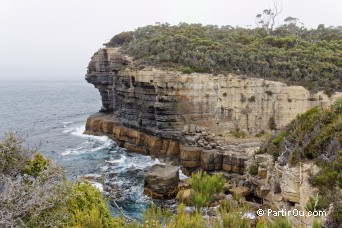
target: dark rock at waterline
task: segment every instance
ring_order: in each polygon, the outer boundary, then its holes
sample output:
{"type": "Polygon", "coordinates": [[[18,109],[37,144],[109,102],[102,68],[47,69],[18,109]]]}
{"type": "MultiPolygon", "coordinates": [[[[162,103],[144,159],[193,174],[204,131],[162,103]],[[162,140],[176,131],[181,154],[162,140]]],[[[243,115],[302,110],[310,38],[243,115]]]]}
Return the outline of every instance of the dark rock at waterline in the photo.
{"type": "Polygon", "coordinates": [[[172,198],[176,196],[178,192],[179,174],[179,168],[171,165],[157,164],[152,166],[144,176],[144,193],[153,198],[158,199],[165,199],[172,198]]]}

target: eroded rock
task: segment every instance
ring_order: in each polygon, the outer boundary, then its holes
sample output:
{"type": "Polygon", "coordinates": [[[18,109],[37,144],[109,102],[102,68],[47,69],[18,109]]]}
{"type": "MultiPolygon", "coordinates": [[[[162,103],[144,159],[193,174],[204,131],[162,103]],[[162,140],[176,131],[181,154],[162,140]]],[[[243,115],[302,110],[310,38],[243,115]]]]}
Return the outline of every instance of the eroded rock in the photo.
{"type": "Polygon", "coordinates": [[[249,195],[251,193],[251,189],[247,187],[243,186],[238,186],[240,187],[237,187],[230,189],[230,192],[233,194],[244,197],[245,196],[249,195]]]}
{"type": "Polygon", "coordinates": [[[144,176],[144,193],[148,195],[153,198],[160,199],[166,199],[171,198],[176,196],[178,192],[179,174],[179,168],[174,166],[161,164],[154,164],[144,176]]]}

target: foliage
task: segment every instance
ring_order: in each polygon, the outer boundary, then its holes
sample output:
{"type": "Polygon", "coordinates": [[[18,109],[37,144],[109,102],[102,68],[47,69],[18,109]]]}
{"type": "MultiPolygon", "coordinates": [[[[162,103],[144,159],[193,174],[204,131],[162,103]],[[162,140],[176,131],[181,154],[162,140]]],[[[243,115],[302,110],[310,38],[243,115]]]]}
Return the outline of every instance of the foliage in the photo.
{"type": "Polygon", "coordinates": [[[234,131],[236,132],[232,132],[232,135],[236,138],[246,138],[246,133],[242,131],[234,131]]]}
{"type": "Polygon", "coordinates": [[[89,183],[80,183],[74,184],[67,181],[65,170],[43,157],[43,155],[22,147],[23,141],[18,138],[15,134],[9,132],[4,139],[0,141],[0,162],[2,168],[0,175],[0,224],[6,227],[122,227],[123,220],[114,218],[110,214],[109,210],[100,192],[89,183]],[[30,157],[31,153],[35,156],[31,159],[30,157]],[[7,165],[3,164],[8,161],[7,165]]]}
{"type": "Polygon", "coordinates": [[[276,219],[272,222],[268,222],[262,219],[259,220],[256,226],[256,228],[292,228],[292,226],[291,224],[286,218],[282,217],[276,217],[276,219]]]}
{"type": "Polygon", "coordinates": [[[319,220],[315,219],[313,221],[313,226],[311,227],[316,228],[321,228],[322,226],[322,224],[319,220]]]}
{"type": "Polygon", "coordinates": [[[333,218],[334,222],[337,224],[342,224],[342,204],[341,197],[338,201],[334,202],[333,207],[334,205],[333,218]]]}
{"type": "Polygon", "coordinates": [[[200,171],[195,174],[192,174],[192,176],[190,180],[191,187],[193,191],[193,199],[192,199],[195,206],[198,209],[202,207],[207,205],[212,199],[213,195],[222,191],[225,181],[222,175],[223,174],[218,174],[210,175],[205,172],[200,171]]]}
{"type": "Polygon", "coordinates": [[[144,219],[146,226],[147,224],[151,226],[158,227],[156,224],[166,224],[170,223],[172,214],[168,209],[162,210],[162,209],[157,207],[155,204],[151,204],[145,212],[144,210],[143,217],[143,221],[144,219]]]}
{"type": "MultiPolygon", "coordinates": [[[[281,155],[281,158],[287,163],[292,155],[292,164],[298,162],[302,159],[317,159],[319,166],[323,168],[326,167],[325,170],[330,169],[337,171],[341,170],[340,161],[342,161],[340,150],[341,146],[342,118],[342,99],[338,99],[334,104],[327,108],[321,108],[315,107],[300,115],[288,125],[287,125],[285,129],[272,138],[270,139],[261,146],[260,153],[267,153],[281,155]]],[[[337,174],[331,173],[334,179],[338,181],[337,174]]]]}
{"type": "Polygon", "coordinates": [[[329,96],[335,91],[342,91],[342,27],[326,27],[322,24],[315,29],[309,29],[301,26],[296,18],[288,17],[282,25],[275,29],[268,20],[274,16],[272,10],[266,10],[263,14],[269,19],[265,20],[261,14],[258,20],[261,28],[245,28],[228,26],[222,26],[180,23],[179,25],[159,24],[141,27],[132,32],[127,32],[116,35],[106,46],[111,47],[121,46],[121,51],[134,57],[136,65],[150,65],[162,68],[180,70],[185,73],[197,72],[219,74],[233,73],[246,76],[282,81],[290,84],[301,85],[312,91],[324,90],[329,96]]]}
{"type": "Polygon", "coordinates": [[[23,166],[29,161],[31,154],[35,152],[30,150],[29,150],[21,146],[23,140],[18,137],[13,133],[9,132],[11,133],[6,134],[5,138],[4,139],[0,141],[0,174],[10,175],[14,175],[18,173],[23,166]]]}
{"type": "Polygon", "coordinates": [[[113,37],[106,45],[109,45],[115,47],[123,45],[132,41],[133,39],[133,32],[121,32],[113,37]]]}
{"type": "Polygon", "coordinates": [[[76,227],[111,227],[115,226],[118,227],[124,221],[116,220],[111,216],[108,206],[104,200],[102,193],[97,189],[87,182],[77,182],[73,187],[70,193],[69,199],[67,205],[68,214],[70,215],[70,220],[69,225],[76,227]]]}
{"type": "Polygon", "coordinates": [[[274,117],[270,117],[269,122],[269,128],[272,130],[276,130],[277,128],[276,121],[275,123],[275,118],[274,117]]]}
{"type": "Polygon", "coordinates": [[[312,197],[311,196],[306,204],[305,208],[307,211],[311,211],[311,212],[323,209],[327,209],[329,207],[330,201],[328,198],[321,195],[316,195],[318,196],[314,198],[312,197]]]}
{"type": "Polygon", "coordinates": [[[249,166],[249,170],[248,170],[251,175],[257,175],[258,173],[258,165],[257,164],[253,164],[249,166]]]}
{"type": "Polygon", "coordinates": [[[255,102],[256,100],[255,96],[250,96],[252,97],[248,98],[248,101],[251,102],[255,102]]]}
{"type": "Polygon", "coordinates": [[[27,174],[36,177],[43,171],[48,169],[49,165],[51,165],[51,161],[49,159],[45,159],[41,153],[35,153],[33,159],[27,161],[26,165],[22,168],[21,173],[23,174],[27,174]]]}
{"type": "Polygon", "coordinates": [[[154,205],[153,204],[144,212],[144,227],[153,227],[157,228],[168,227],[173,227],[196,228],[200,228],[205,227],[205,221],[201,214],[197,211],[191,214],[185,212],[185,208],[184,204],[178,204],[177,214],[173,214],[167,210],[162,210],[154,205]]]}
{"type": "Polygon", "coordinates": [[[223,223],[223,227],[236,227],[247,228],[251,227],[251,224],[250,219],[243,215],[248,212],[248,208],[247,206],[239,207],[235,207],[232,201],[230,199],[227,203],[227,201],[222,204],[220,209],[222,222],[223,223]]]}
{"type": "Polygon", "coordinates": [[[339,193],[342,186],[342,99],[338,99],[334,104],[326,108],[315,107],[300,115],[288,125],[283,130],[267,141],[260,147],[258,153],[266,153],[273,154],[278,161],[280,165],[284,165],[288,163],[295,165],[302,161],[309,160],[313,160],[320,169],[319,172],[313,175],[309,179],[311,185],[318,188],[319,194],[318,198],[310,198],[306,206],[307,210],[326,208],[332,203],[336,209],[336,218],[340,218],[340,198],[339,193]]]}

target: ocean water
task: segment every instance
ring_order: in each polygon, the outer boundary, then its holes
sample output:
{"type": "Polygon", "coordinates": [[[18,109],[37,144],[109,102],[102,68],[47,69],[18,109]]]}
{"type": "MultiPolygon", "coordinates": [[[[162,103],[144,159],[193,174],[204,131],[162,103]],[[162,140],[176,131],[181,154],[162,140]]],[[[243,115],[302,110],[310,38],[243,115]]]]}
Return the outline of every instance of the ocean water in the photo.
{"type": "MultiPolygon", "coordinates": [[[[91,136],[83,134],[86,119],[89,115],[98,111],[101,106],[101,100],[98,90],[84,81],[81,82],[0,82],[0,133],[2,138],[8,130],[16,132],[25,140],[25,144],[32,148],[36,148],[46,156],[50,158],[56,163],[66,168],[68,172],[68,178],[73,181],[84,175],[105,175],[105,183],[115,190],[116,201],[127,215],[140,220],[143,211],[152,200],[143,194],[143,174],[150,166],[160,162],[149,157],[132,153],[122,148],[118,147],[116,143],[104,136],[91,136]]],[[[100,181],[92,180],[94,185],[103,191],[103,187],[100,181]]],[[[165,202],[154,201],[156,203],[173,205],[173,201],[165,202]]],[[[117,216],[118,212],[115,207],[110,207],[113,214],[117,216]]]]}

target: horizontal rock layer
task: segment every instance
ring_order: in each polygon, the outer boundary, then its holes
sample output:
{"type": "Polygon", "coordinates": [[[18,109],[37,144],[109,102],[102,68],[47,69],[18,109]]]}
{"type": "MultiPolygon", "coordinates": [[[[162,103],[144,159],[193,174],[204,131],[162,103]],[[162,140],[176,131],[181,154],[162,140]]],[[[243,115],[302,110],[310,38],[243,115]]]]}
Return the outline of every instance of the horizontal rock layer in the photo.
{"type": "MultiPolygon", "coordinates": [[[[195,147],[183,144],[176,140],[157,137],[145,132],[131,129],[122,125],[113,115],[104,113],[99,113],[91,116],[87,119],[86,126],[86,133],[97,135],[101,135],[105,134],[120,144],[119,145],[128,149],[129,151],[151,156],[155,158],[160,158],[176,164],[179,164],[184,168],[190,171],[200,168],[207,171],[216,171],[221,170],[236,173],[243,174],[245,170],[245,166],[244,162],[249,158],[248,154],[243,151],[238,152],[234,152],[230,150],[207,150],[201,147],[195,147]]],[[[238,148],[244,148],[243,146],[238,148]]]]}
{"type": "Polygon", "coordinates": [[[141,70],[135,70],[130,67],[129,58],[120,54],[116,48],[103,48],[94,54],[89,64],[86,80],[98,88],[102,97],[103,111],[109,112],[116,116],[123,125],[162,137],[180,139],[180,133],[186,125],[192,124],[204,127],[215,132],[242,130],[254,134],[258,132],[270,130],[270,120],[278,128],[285,126],[299,114],[316,105],[322,106],[330,104],[338,97],[342,96],[342,92],[329,97],[322,93],[312,94],[301,86],[288,86],[284,83],[265,80],[258,78],[251,78],[243,79],[235,75],[186,74],[175,71],[165,71],[149,68],[145,68],[141,70]]]}
{"type": "Polygon", "coordinates": [[[243,131],[252,134],[262,131],[268,131],[275,127],[283,127],[299,114],[316,105],[324,106],[332,103],[341,93],[328,97],[322,93],[311,95],[305,88],[298,86],[288,86],[283,83],[254,78],[243,79],[235,75],[185,74],[175,71],[164,71],[151,68],[133,69],[130,58],[121,54],[116,48],[103,48],[94,54],[89,64],[86,80],[94,85],[100,92],[102,99],[101,114],[91,115],[87,121],[86,132],[94,134],[106,134],[130,151],[165,159],[176,163],[191,171],[200,168],[210,171],[222,170],[241,174],[245,172],[245,162],[248,158],[249,152],[253,152],[255,145],[242,144],[237,146],[222,143],[215,140],[213,135],[224,135],[230,131],[243,131]]]}

